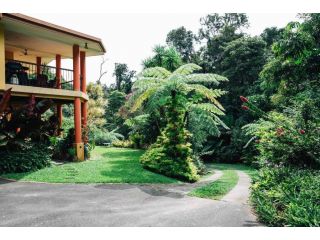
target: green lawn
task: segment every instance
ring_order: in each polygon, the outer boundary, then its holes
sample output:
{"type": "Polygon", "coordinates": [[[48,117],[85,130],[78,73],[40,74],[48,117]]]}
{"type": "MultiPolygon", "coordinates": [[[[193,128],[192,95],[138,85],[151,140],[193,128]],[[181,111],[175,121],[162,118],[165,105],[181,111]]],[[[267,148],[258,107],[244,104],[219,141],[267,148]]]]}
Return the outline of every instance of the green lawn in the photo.
{"type": "Polygon", "coordinates": [[[201,187],[195,189],[188,194],[191,196],[219,200],[235,187],[239,179],[237,174],[235,170],[240,170],[246,173],[251,177],[253,177],[257,174],[257,170],[241,164],[211,164],[207,165],[209,169],[215,169],[223,171],[223,176],[219,179],[213,182],[201,187]]]}
{"type": "Polygon", "coordinates": [[[160,175],[143,169],[139,161],[140,156],[145,152],[142,150],[96,147],[93,152],[91,160],[86,161],[79,163],[69,163],[57,166],[56,165],[36,171],[37,172],[8,174],[1,176],[6,178],[27,181],[59,183],[174,183],[178,182],[177,180],[160,175]]]}

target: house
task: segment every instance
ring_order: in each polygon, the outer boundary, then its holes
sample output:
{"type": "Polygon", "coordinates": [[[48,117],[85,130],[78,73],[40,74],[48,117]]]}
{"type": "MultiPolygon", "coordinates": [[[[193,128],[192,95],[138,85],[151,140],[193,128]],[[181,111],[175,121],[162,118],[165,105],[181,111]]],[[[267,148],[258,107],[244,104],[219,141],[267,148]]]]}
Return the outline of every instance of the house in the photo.
{"type": "Polygon", "coordinates": [[[77,160],[84,160],[84,146],[82,136],[82,128],[87,126],[87,107],[88,97],[86,93],[86,57],[102,55],[106,52],[101,39],[37,19],[25,15],[13,13],[0,13],[0,95],[9,88],[12,88],[12,96],[15,101],[26,102],[28,98],[32,95],[39,99],[51,99],[54,103],[56,107],[56,113],[61,127],[62,121],[62,105],[73,103],[74,107],[75,142],[76,156],[77,160]],[[62,66],[62,59],[71,59],[73,63],[73,69],[67,69],[62,66]],[[55,59],[55,66],[49,66],[45,63],[53,62],[55,59]]]}

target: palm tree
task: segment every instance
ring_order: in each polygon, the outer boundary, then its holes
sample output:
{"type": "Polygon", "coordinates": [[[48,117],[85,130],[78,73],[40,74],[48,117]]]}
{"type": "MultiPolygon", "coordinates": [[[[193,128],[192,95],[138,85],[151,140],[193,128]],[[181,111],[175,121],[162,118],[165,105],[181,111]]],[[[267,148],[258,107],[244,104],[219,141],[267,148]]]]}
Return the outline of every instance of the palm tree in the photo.
{"type": "Polygon", "coordinates": [[[187,64],[180,67],[172,73],[164,68],[160,67],[149,68],[144,70],[138,77],[137,81],[133,85],[133,92],[131,112],[135,112],[142,108],[147,112],[151,112],[155,110],[163,111],[166,118],[167,123],[166,127],[158,138],[156,143],[142,156],[141,161],[144,166],[151,169],[169,176],[178,177],[190,181],[194,181],[198,178],[196,170],[191,157],[192,153],[190,141],[190,134],[186,129],[186,125],[189,119],[189,114],[196,111],[200,112],[199,116],[204,115],[211,117],[203,118],[204,124],[208,126],[211,131],[212,135],[219,134],[218,125],[228,127],[220,120],[219,116],[224,115],[224,109],[217,99],[226,92],[219,89],[212,89],[211,87],[219,85],[220,82],[228,80],[226,78],[216,74],[200,74],[194,72],[202,68],[195,64],[187,64]]]}

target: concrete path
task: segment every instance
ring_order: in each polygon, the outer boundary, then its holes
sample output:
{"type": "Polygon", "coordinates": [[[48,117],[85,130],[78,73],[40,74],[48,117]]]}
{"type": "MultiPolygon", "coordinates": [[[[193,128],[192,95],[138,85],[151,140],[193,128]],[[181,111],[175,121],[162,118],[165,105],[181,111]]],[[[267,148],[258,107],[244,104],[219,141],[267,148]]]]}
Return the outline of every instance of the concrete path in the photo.
{"type": "Polygon", "coordinates": [[[226,195],[221,199],[224,201],[231,202],[241,204],[248,204],[249,195],[250,195],[249,189],[251,182],[250,177],[245,173],[241,171],[237,171],[239,178],[237,185],[226,195]]]}
{"type": "MultiPolygon", "coordinates": [[[[12,182],[0,180],[0,226],[172,226],[255,226],[259,225],[247,205],[238,202],[230,196],[223,201],[216,201],[187,196],[188,191],[195,187],[218,178],[221,173],[217,172],[213,176],[196,184],[152,184],[144,185],[122,184],[55,184],[12,182]]],[[[241,184],[241,180],[236,188],[241,189],[241,184]]]]}

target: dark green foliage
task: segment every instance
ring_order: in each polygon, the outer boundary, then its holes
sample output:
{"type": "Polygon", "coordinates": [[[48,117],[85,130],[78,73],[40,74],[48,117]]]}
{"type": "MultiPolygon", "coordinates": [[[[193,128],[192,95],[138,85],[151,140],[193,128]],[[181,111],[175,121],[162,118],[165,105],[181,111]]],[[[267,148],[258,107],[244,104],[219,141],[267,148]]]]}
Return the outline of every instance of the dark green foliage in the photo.
{"type": "Polygon", "coordinates": [[[113,75],[114,76],[116,77],[116,90],[123,92],[126,94],[130,93],[131,91],[132,84],[132,80],[135,74],[135,71],[129,70],[127,64],[121,63],[115,63],[115,69],[113,75]]]}
{"type": "Polygon", "coordinates": [[[194,43],[194,34],[190,31],[186,30],[186,28],[182,26],[176,29],[171,30],[167,35],[166,41],[169,46],[173,47],[179,52],[182,57],[183,61],[187,63],[190,62],[192,55],[194,52],[193,41],[194,43]]]}
{"type": "Polygon", "coordinates": [[[316,226],[320,226],[320,171],[315,171],[284,167],[279,167],[277,168],[267,168],[261,169],[258,177],[254,179],[252,187],[251,200],[259,217],[262,222],[270,226],[303,226],[307,227],[316,226]]]}
{"type": "Polygon", "coordinates": [[[244,155],[243,147],[249,139],[242,131],[241,127],[254,119],[254,117],[246,114],[241,109],[241,102],[239,98],[240,95],[256,95],[249,98],[263,106],[264,106],[266,101],[263,96],[258,94],[261,92],[257,85],[260,71],[261,71],[266,60],[265,55],[265,51],[266,43],[258,37],[242,37],[225,44],[224,49],[223,47],[222,58],[219,67],[223,75],[229,78],[229,82],[224,84],[224,88],[229,92],[221,98],[221,101],[225,107],[226,111],[226,116],[222,118],[231,129],[231,130],[223,131],[219,139],[214,142],[214,157],[217,161],[224,162],[236,162],[243,161],[244,155]]]}
{"type": "Polygon", "coordinates": [[[192,161],[192,152],[191,145],[189,142],[190,135],[184,126],[185,103],[186,99],[174,90],[172,90],[171,97],[168,101],[166,114],[167,116],[168,123],[166,127],[158,138],[156,143],[149,148],[141,158],[141,162],[143,166],[151,170],[158,172],[167,176],[173,177],[192,182],[198,180],[197,170],[192,161]]]}
{"type": "Polygon", "coordinates": [[[284,29],[280,28],[280,29],[276,27],[269,27],[271,28],[266,28],[261,35],[260,35],[265,42],[266,42],[267,46],[271,48],[272,44],[280,40],[281,38],[282,32],[283,34],[284,29]]]}
{"type": "Polygon", "coordinates": [[[106,128],[110,131],[111,131],[117,128],[121,128],[120,131],[122,134],[125,129],[123,129],[123,124],[125,120],[122,116],[118,113],[120,108],[125,104],[125,100],[126,95],[122,92],[116,90],[111,92],[110,92],[107,97],[107,103],[105,107],[105,112],[106,128]]]}
{"type": "Polygon", "coordinates": [[[162,67],[170,71],[174,71],[175,70],[183,64],[182,58],[175,48],[171,47],[168,48],[164,46],[155,46],[153,50],[154,54],[152,57],[148,58],[143,61],[143,67],[146,68],[158,67],[162,67]]]}
{"type": "Polygon", "coordinates": [[[248,27],[248,19],[246,15],[241,13],[227,13],[223,15],[216,14],[210,14],[205,17],[200,19],[201,27],[199,31],[199,39],[205,39],[207,44],[200,49],[200,55],[202,55],[200,62],[201,62],[200,66],[204,69],[205,72],[214,72],[220,74],[222,73],[220,66],[221,62],[223,59],[222,57],[223,49],[228,43],[241,37],[243,37],[242,29],[248,27]]]}
{"type": "Polygon", "coordinates": [[[37,143],[28,142],[23,145],[18,149],[7,151],[5,150],[0,152],[1,156],[0,167],[0,174],[9,173],[18,173],[34,171],[45,167],[50,166],[51,156],[51,151],[48,146],[37,143]]]}
{"type": "Polygon", "coordinates": [[[132,118],[130,118],[125,121],[125,125],[130,129],[129,135],[130,135],[129,139],[133,142],[135,147],[138,148],[146,148],[156,141],[156,139],[159,134],[159,129],[155,121],[157,121],[156,117],[154,115],[148,114],[143,114],[132,118]]]}
{"type": "Polygon", "coordinates": [[[70,128],[64,137],[52,137],[50,138],[51,144],[53,148],[53,153],[52,157],[54,160],[61,161],[73,161],[75,156],[75,150],[73,145],[75,140],[74,141],[74,136],[75,132],[74,128],[70,128]]]}
{"type": "Polygon", "coordinates": [[[111,145],[113,141],[117,141],[124,138],[124,136],[116,132],[115,130],[111,131],[107,131],[103,129],[94,128],[94,127],[90,129],[89,137],[90,141],[94,143],[94,144],[98,146],[102,146],[111,145]]]}

